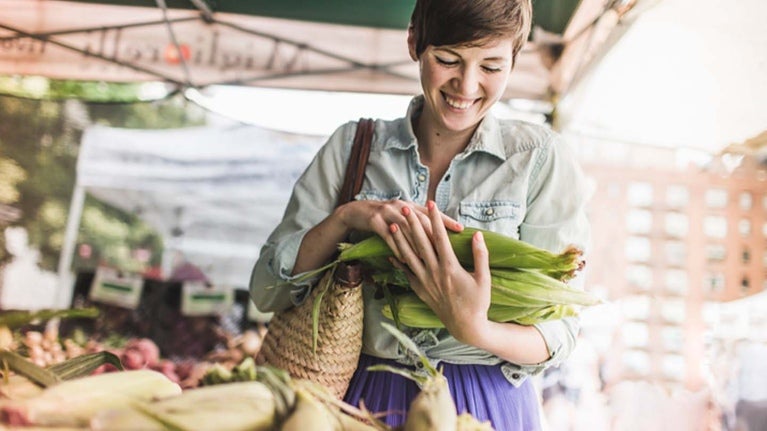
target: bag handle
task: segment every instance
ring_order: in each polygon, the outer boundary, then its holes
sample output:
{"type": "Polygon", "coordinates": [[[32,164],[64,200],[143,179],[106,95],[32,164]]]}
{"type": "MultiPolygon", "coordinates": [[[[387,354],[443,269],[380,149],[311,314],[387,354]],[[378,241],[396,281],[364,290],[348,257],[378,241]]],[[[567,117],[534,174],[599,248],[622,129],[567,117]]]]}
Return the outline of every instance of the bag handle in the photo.
{"type": "Polygon", "coordinates": [[[365,170],[369,156],[374,129],[374,120],[367,118],[361,118],[358,123],[344,180],[340,193],[337,206],[344,204],[353,200],[361,189],[364,178],[365,170]]]}

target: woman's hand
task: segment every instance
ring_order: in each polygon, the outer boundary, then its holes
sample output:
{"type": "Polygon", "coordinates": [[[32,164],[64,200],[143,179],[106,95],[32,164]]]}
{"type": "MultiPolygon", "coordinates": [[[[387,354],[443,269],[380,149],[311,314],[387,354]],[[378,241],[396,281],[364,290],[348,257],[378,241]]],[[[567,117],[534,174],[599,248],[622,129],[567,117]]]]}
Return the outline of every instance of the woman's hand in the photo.
{"type": "Polygon", "coordinates": [[[426,207],[415,205],[411,202],[394,199],[385,201],[368,200],[354,201],[341,206],[334,213],[345,226],[347,230],[370,231],[375,233],[385,240],[387,244],[394,252],[396,257],[401,259],[399,248],[388,230],[391,224],[404,225],[409,224],[406,210],[427,235],[431,236],[435,226],[439,226],[442,231],[449,230],[459,232],[464,228],[460,223],[448,216],[437,211],[438,215],[431,218],[426,207]]]}
{"type": "Polygon", "coordinates": [[[426,221],[420,212],[404,205],[401,210],[405,222],[389,222],[389,237],[396,245],[398,259],[391,259],[394,265],[405,272],[416,295],[430,307],[444,324],[452,336],[465,343],[475,345],[482,344],[481,338],[490,323],[487,314],[490,304],[490,274],[488,252],[482,236],[480,232],[475,233],[472,242],[475,272],[471,273],[465,270],[458,261],[449,241],[442,214],[433,201],[428,201],[426,221]]]}

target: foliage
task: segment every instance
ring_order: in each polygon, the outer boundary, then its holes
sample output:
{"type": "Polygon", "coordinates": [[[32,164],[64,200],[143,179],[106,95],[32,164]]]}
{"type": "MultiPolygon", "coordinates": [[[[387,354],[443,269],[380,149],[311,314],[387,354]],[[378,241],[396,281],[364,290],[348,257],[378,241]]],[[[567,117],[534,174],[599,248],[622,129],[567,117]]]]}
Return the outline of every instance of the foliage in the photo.
{"type": "Polygon", "coordinates": [[[15,96],[23,98],[55,100],[74,99],[91,102],[124,103],[147,101],[152,98],[165,97],[167,93],[167,85],[160,83],[145,84],[141,83],[112,83],[85,81],[53,81],[39,76],[0,76],[0,94],[15,96]]]}
{"type": "MultiPolygon", "coordinates": [[[[39,93],[49,97],[74,97],[60,101],[27,99],[0,95],[0,173],[0,202],[15,197],[15,205],[22,211],[23,217],[12,224],[24,227],[28,231],[30,245],[41,252],[41,267],[55,271],[63,242],[68,213],[76,175],[76,163],[82,131],[93,123],[119,127],[152,129],[180,127],[203,124],[204,120],[202,110],[188,104],[179,97],[148,103],[83,103],[77,98],[97,88],[106,100],[115,100],[136,99],[141,87],[122,84],[90,83],[45,80],[41,78],[31,78],[39,93]],[[6,170],[14,175],[5,176],[6,170]]],[[[153,231],[134,216],[104,205],[94,199],[87,198],[78,236],[78,244],[87,244],[92,251],[90,257],[76,260],[76,265],[94,265],[99,262],[105,262],[123,269],[138,270],[144,264],[134,258],[131,251],[138,248],[161,249],[161,241],[153,231]]],[[[152,264],[157,264],[159,253],[154,253],[152,264]]],[[[4,82],[11,78],[0,78],[0,91],[4,82]]]]}

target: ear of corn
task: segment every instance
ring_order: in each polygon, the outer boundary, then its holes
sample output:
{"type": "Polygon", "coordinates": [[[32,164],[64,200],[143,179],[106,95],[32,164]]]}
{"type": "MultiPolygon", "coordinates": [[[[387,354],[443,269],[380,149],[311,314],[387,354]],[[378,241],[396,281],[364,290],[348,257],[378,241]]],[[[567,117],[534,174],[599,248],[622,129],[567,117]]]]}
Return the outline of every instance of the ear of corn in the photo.
{"type": "MultiPolygon", "coordinates": [[[[544,321],[577,315],[577,310],[574,306],[558,304],[539,306],[511,306],[495,303],[491,303],[488,313],[488,319],[498,322],[512,322],[526,325],[530,325],[544,321]]],[[[394,301],[394,306],[388,304],[383,307],[382,313],[386,317],[409,327],[420,328],[443,328],[444,325],[430,308],[414,294],[397,295],[394,301]]]]}
{"type": "MultiPolygon", "coordinates": [[[[489,252],[490,267],[497,269],[534,269],[557,279],[564,280],[571,278],[584,264],[581,258],[582,252],[575,247],[568,247],[562,253],[558,254],[542,249],[525,242],[490,231],[473,228],[466,228],[458,233],[449,231],[448,236],[453,249],[459,261],[464,267],[472,268],[474,263],[471,243],[474,233],[481,231],[489,252]]],[[[385,259],[393,255],[387,244],[381,237],[375,235],[355,244],[339,244],[340,253],[337,260],[343,262],[354,260],[360,261],[375,269],[387,269],[392,268],[385,259]]]]}
{"type": "MultiPolygon", "coordinates": [[[[488,231],[482,230],[485,242],[489,251],[489,260],[491,271],[491,305],[487,316],[492,320],[502,322],[513,322],[528,325],[547,320],[577,315],[578,307],[599,304],[600,300],[591,293],[569,287],[565,282],[583,268],[582,251],[570,246],[558,255],[516,239],[488,231]]],[[[393,254],[383,239],[377,236],[372,236],[356,244],[341,244],[338,261],[357,260],[365,265],[368,278],[378,285],[408,287],[409,283],[403,272],[393,267],[387,259],[393,254]]],[[[413,327],[428,328],[445,327],[429,308],[413,294],[390,295],[385,288],[388,305],[384,306],[384,315],[398,323],[413,327]]],[[[479,229],[467,228],[461,232],[448,234],[453,249],[460,263],[468,270],[473,270],[472,236],[479,229]]]]}
{"type": "Polygon", "coordinates": [[[403,333],[391,325],[382,322],[382,327],[393,335],[405,349],[409,350],[418,356],[426,373],[425,375],[403,368],[399,368],[386,365],[369,366],[368,370],[375,371],[389,371],[415,381],[419,384],[421,391],[411,402],[403,428],[404,431],[455,431],[457,426],[457,410],[449,389],[447,380],[442,373],[433,367],[414,342],[403,333]]]}
{"type": "Polygon", "coordinates": [[[259,381],[229,383],[186,390],[180,395],[150,403],[139,403],[135,405],[139,411],[159,422],[168,429],[185,431],[204,430],[233,431],[266,431],[272,429],[276,419],[274,397],[270,389],[259,381]]]}
{"type": "Polygon", "coordinates": [[[90,431],[134,431],[138,430],[145,431],[169,431],[170,428],[164,425],[160,422],[145,414],[133,407],[127,406],[123,408],[108,409],[100,411],[91,419],[89,426],[90,431]]]}
{"type": "Polygon", "coordinates": [[[181,393],[181,388],[159,372],[143,369],[99,374],[61,382],[45,389],[40,395],[30,399],[21,400],[4,405],[2,409],[3,416],[7,422],[13,425],[69,426],[85,426],[96,413],[104,409],[120,407],[139,401],[148,401],[153,399],[174,396],[181,393]]]}
{"type": "MultiPolygon", "coordinates": [[[[491,320],[502,322],[513,322],[528,325],[547,320],[577,315],[578,307],[595,305],[602,302],[591,293],[571,288],[565,283],[584,267],[581,250],[573,246],[568,247],[561,253],[553,253],[520,240],[489,231],[473,228],[465,228],[461,233],[449,232],[448,236],[453,250],[462,266],[472,272],[474,263],[471,237],[480,230],[489,252],[489,264],[491,271],[491,304],[488,315],[491,320]]],[[[339,255],[336,260],[316,270],[307,273],[297,281],[304,281],[326,271],[332,271],[341,262],[357,261],[363,264],[367,279],[380,286],[392,285],[407,288],[410,284],[403,272],[393,267],[389,261],[393,253],[381,237],[374,235],[355,244],[343,243],[339,245],[339,255]]],[[[412,327],[433,328],[444,326],[427,307],[415,297],[402,297],[384,289],[388,305],[384,307],[384,315],[394,320],[397,325],[404,324],[412,327]]],[[[321,294],[314,305],[313,313],[315,342],[318,329],[317,315],[321,298],[321,294]]]]}
{"type": "Polygon", "coordinates": [[[305,390],[298,388],[296,391],[296,403],[292,413],[283,423],[280,429],[282,431],[304,431],[308,430],[325,431],[332,431],[337,430],[338,422],[333,414],[323,403],[305,390]]]}

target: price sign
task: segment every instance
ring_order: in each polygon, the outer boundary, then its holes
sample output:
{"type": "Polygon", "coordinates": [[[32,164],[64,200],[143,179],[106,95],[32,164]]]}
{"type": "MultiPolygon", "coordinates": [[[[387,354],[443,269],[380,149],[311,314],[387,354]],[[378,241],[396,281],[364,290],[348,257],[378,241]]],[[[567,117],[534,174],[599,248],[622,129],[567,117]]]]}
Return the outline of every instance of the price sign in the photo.
{"type": "Polygon", "coordinates": [[[183,283],[182,290],[181,311],[184,316],[202,316],[221,315],[225,314],[231,310],[234,300],[234,292],[232,288],[227,286],[212,286],[203,282],[193,281],[183,283]]]}
{"type": "Polygon", "coordinates": [[[143,278],[137,274],[123,273],[113,268],[99,267],[96,271],[89,293],[89,299],[96,302],[104,303],[130,309],[136,309],[139,304],[144,284],[143,278]]]}

